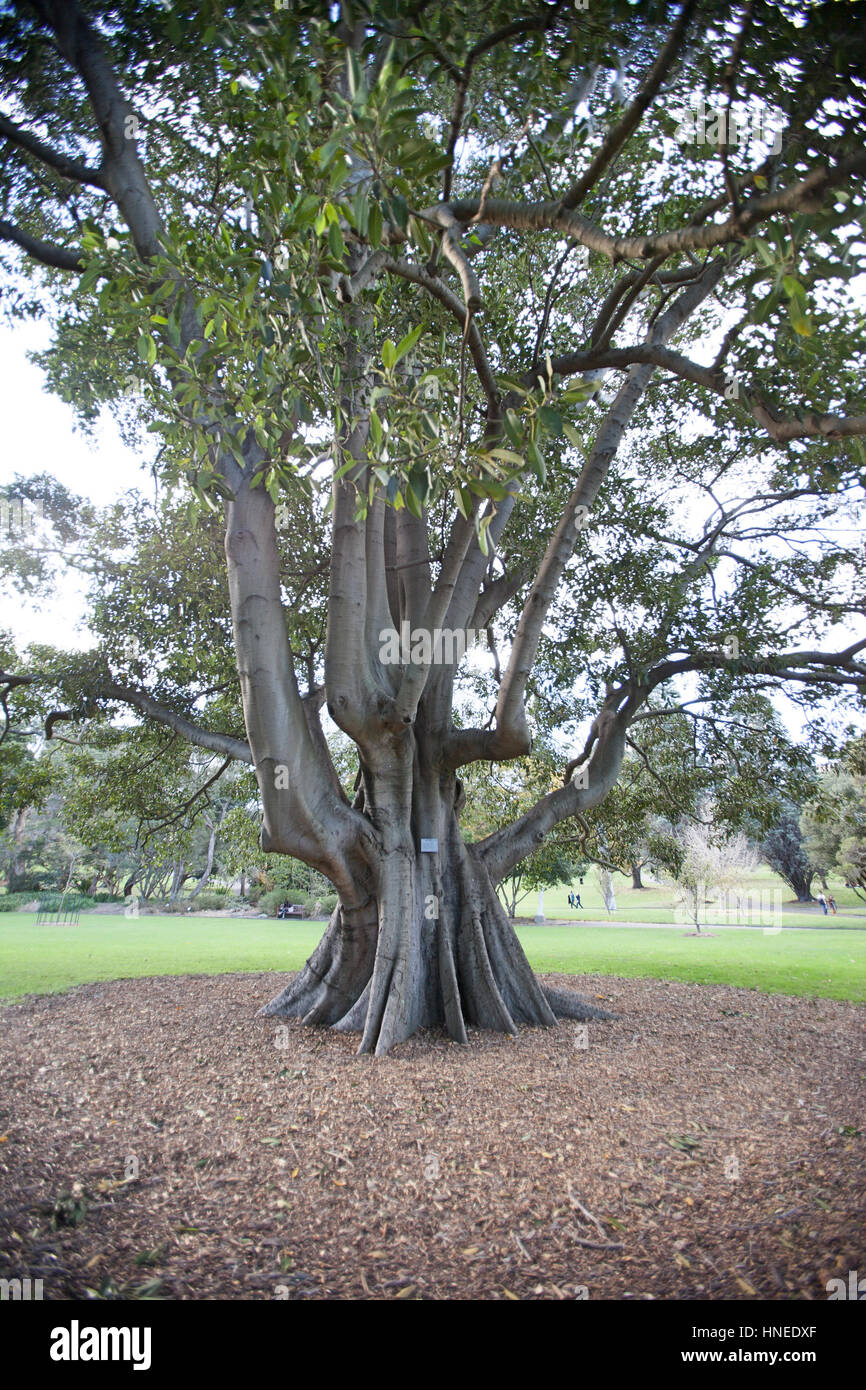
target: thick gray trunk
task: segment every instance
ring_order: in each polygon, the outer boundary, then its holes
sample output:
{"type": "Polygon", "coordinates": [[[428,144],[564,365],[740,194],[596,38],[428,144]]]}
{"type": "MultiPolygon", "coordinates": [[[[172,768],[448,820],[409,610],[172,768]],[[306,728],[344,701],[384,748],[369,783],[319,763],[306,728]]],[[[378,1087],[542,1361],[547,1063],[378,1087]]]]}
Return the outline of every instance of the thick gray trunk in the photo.
{"type": "Polygon", "coordinates": [[[420,773],[416,757],[413,776],[405,777],[406,759],[398,755],[384,761],[379,776],[365,775],[369,812],[381,831],[386,846],[373,871],[374,893],[361,908],[337,906],[319,945],[302,971],[261,1011],[264,1015],[287,1017],[360,1034],[359,1051],[382,1054],[420,1029],[442,1027],[457,1041],[465,1042],[469,1026],[516,1034],[519,1024],[552,1026],[558,1018],[602,1018],[611,1017],[571,992],[545,991],[533,972],[482,861],[462,839],[456,814],[454,777],[420,773]],[[421,839],[438,841],[436,852],[420,851],[421,839]]]}

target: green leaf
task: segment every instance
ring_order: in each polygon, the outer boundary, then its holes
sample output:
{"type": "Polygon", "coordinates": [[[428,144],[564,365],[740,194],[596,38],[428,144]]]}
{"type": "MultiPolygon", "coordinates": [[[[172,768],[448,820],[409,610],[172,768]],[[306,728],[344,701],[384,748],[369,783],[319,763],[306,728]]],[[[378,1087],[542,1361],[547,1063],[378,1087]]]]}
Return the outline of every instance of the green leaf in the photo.
{"type": "Polygon", "coordinates": [[[355,227],[360,236],[366,236],[368,231],[370,210],[367,193],[363,188],[359,188],[355,196],[352,207],[352,215],[355,227]]]}
{"type": "Polygon", "coordinates": [[[329,248],[331,253],[335,260],[342,260],[345,249],[344,241],[340,227],[337,222],[332,222],[329,228],[328,237],[329,248]]]}
{"type": "Polygon", "coordinates": [[[766,297],[755,305],[750,314],[750,318],[753,323],[761,324],[767,322],[771,314],[777,306],[779,301],[779,296],[777,290],[772,290],[766,297]]]}
{"type": "Polygon", "coordinates": [[[85,270],[80,279],[78,285],[79,292],[84,293],[91,289],[99,278],[102,273],[102,268],[98,265],[92,265],[85,270]]]}
{"type": "Polygon", "coordinates": [[[770,245],[763,239],[756,236],[753,240],[759,258],[765,267],[769,268],[773,266],[777,263],[777,257],[770,245]]]}
{"type": "Polygon", "coordinates": [[[416,493],[411,483],[407,481],[406,486],[406,502],[408,509],[413,516],[420,520],[423,518],[423,510],[421,502],[416,493]]]}
{"type": "Polygon", "coordinates": [[[383,224],[383,217],[381,208],[378,203],[374,203],[370,206],[368,220],[368,238],[371,245],[375,248],[380,246],[382,238],[383,224]]]}
{"type": "Polygon", "coordinates": [[[567,422],[563,422],[563,430],[567,439],[576,448],[582,448],[582,440],[580,434],[574,426],[567,422]]]}
{"type": "Polygon", "coordinates": [[[547,470],[544,458],[535,441],[530,441],[526,450],[527,462],[541,484],[545,483],[547,470]]]}
{"type": "Polygon", "coordinates": [[[353,102],[358,96],[363,90],[363,75],[356,54],[352,49],[347,49],[347,72],[350,95],[353,102]]]}
{"type": "Polygon", "coordinates": [[[783,288],[790,298],[796,301],[804,307],[806,303],[806,292],[804,286],[795,276],[787,275],[782,278],[782,284],[783,288]]]}
{"type": "Polygon", "coordinates": [[[398,194],[396,194],[388,200],[390,216],[391,220],[402,230],[405,231],[408,224],[408,206],[404,197],[398,194]]]}
{"type": "Polygon", "coordinates": [[[522,446],[522,432],[519,419],[513,408],[508,408],[505,413],[503,422],[506,434],[511,442],[518,448],[522,446]]]}
{"type": "Polygon", "coordinates": [[[472,502],[472,497],[468,490],[458,485],[454,487],[454,493],[458,508],[463,518],[468,520],[471,514],[472,502]]]}
{"type": "Polygon", "coordinates": [[[424,331],[424,325],[422,324],[412,329],[402,338],[395,351],[394,360],[394,365],[399,361],[416,346],[424,331]]]}
{"type": "Polygon", "coordinates": [[[259,263],[248,281],[243,292],[242,299],[245,308],[250,309],[257,288],[261,267],[259,263]]]}
{"type": "Polygon", "coordinates": [[[381,354],[383,363],[388,372],[392,369],[396,361],[396,348],[392,339],[388,338],[383,344],[381,354]]]}
{"type": "Polygon", "coordinates": [[[538,419],[546,431],[550,434],[556,437],[560,437],[563,432],[563,421],[558,411],[548,406],[541,406],[538,411],[538,419]]]}
{"type": "Polygon", "coordinates": [[[154,365],[157,355],[157,348],[154,339],[148,334],[143,334],[138,338],[137,351],[140,358],[149,365],[154,365]]]}

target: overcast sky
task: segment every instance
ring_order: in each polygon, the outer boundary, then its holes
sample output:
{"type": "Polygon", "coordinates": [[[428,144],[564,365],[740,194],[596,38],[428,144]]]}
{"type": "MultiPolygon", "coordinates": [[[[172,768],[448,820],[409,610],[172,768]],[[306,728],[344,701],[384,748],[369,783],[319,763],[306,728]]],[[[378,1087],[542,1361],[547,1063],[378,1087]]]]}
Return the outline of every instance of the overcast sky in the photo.
{"type": "MultiPolygon", "coordinates": [[[[149,473],[140,466],[139,457],[124,445],[108,413],[93,438],[76,429],[74,410],[47,392],[43,372],[27,359],[27,352],[47,346],[51,335],[47,324],[21,323],[12,326],[0,324],[0,414],[3,444],[0,460],[0,484],[10,483],[16,474],[27,477],[46,471],[75,493],[86,496],[103,506],[133,487],[152,486],[149,473]]],[[[71,576],[60,581],[56,592],[39,606],[5,595],[0,625],[12,631],[19,646],[36,640],[68,649],[90,646],[86,629],[81,626],[84,603],[82,588],[71,576]]]]}

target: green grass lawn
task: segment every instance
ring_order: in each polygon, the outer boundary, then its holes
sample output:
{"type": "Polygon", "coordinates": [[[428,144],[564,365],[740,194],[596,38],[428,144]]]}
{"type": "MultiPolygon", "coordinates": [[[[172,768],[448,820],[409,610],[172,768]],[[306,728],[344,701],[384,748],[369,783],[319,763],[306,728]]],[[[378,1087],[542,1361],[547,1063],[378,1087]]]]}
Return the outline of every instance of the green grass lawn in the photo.
{"type": "Polygon", "coordinates": [[[273,969],[291,971],[300,968],[321,938],[323,922],[285,922],[274,920],[215,918],[184,919],[178,916],[128,918],[121,916],[82,915],[78,926],[35,925],[35,914],[0,914],[0,997],[59,991],[81,982],[156,975],[206,974],[273,969]]]}
{"type": "MultiPolygon", "coordinates": [[[[579,922],[583,920],[628,921],[659,923],[676,921],[673,894],[670,884],[656,885],[645,873],[646,889],[633,890],[630,877],[617,874],[614,880],[617,910],[610,915],[605,908],[595,873],[591,869],[584,877],[583,886],[576,879],[571,887],[580,894],[584,910],[572,910],[567,903],[568,885],[544,890],[544,913],[547,918],[579,922]]],[[[866,928],[866,905],[838,880],[831,878],[831,888],[839,909],[837,915],[825,918],[818,904],[797,905],[789,887],[764,865],[743,879],[742,892],[756,907],[774,907],[778,900],[781,904],[781,926],[811,925],[838,928],[854,926],[866,928]]],[[[533,917],[537,911],[538,893],[534,892],[524,898],[517,908],[517,916],[533,917]]],[[[820,891],[816,881],[812,892],[820,891]]]]}
{"type": "Polygon", "coordinates": [[[732,985],[794,995],[813,995],[866,1002],[866,933],[837,930],[795,930],[767,936],[760,930],[739,931],[719,928],[717,935],[700,939],[686,935],[683,928],[660,929],[585,927],[547,927],[527,925],[518,930],[532,968],[542,972],[593,973],[732,985]]]}
{"type": "MultiPolygon", "coordinates": [[[[0,914],[0,998],[12,998],[23,994],[57,992],[83,982],[155,975],[212,974],[238,971],[297,970],[322,936],[323,923],[217,918],[82,916],[78,927],[35,926],[35,914],[0,914]]],[[[535,970],[651,977],[706,983],[723,983],[775,992],[866,1000],[866,933],[832,929],[784,931],[776,936],[755,931],[720,930],[717,936],[703,940],[685,935],[683,928],[550,927],[520,926],[519,934],[535,970]]]]}

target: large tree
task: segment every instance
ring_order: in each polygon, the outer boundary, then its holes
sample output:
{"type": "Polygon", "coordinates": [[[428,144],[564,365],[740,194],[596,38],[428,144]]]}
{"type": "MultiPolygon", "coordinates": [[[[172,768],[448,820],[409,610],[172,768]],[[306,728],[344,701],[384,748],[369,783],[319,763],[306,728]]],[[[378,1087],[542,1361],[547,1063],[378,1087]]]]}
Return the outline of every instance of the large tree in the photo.
{"type": "MultiPolygon", "coordinates": [[[[821,693],[858,699],[866,682],[858,631],[837,635],[864,608],[856,545],[834,520],[856,493],[864,456],[862,316],[846,282],[862,268],[863,26],[850,5],[571,3],[560,0],[251,4],[17,0],[2,11],[2,219],[13,311],[49,313],[57,332],[44,361],[52,387],[91,420],[110,401],[158,434],[164,487],[188,481],[201,507],[223,511],[229,612],[244,726],[222,681],[208,682],[205,631],[223,630],[222,618],[195,610],[187,642],[119,677],[104,660],[32,663],[5,675],[7,700],[40,682],[81,714],[127,707],[207,748],[255,767],[263,809],[263,849],[295,856],[328,876],[340,900],[316,953],[265,1011],[361,1033],[360,1050],[384,1052],[422,1026],[441,1024],[462,1041],[468,1024],[504,1030],[598,1012],[535,979],[494,888],[560,824],[600,803],[616,782],[630,729],[647,703],[715,718],[741,690],[783,687],[810,706],[821,693]],[[570,743],[559,788],[471,847],[461,835],[462,768],[526,756],[539,723],[570,743]],[[357,788],[347,797],[328,755],[323,706],[359,751],[357,788]],[[461,658],[437,633],[486,632],[490,656],[461,658]]],[[[190,526],[177,543],[187,556],[202,533],[190,526]]],[[[154,586],[189,582],[177,571],[154,586]]],[[[147,621],[160,634],[155,597],[147,621]]]]}

